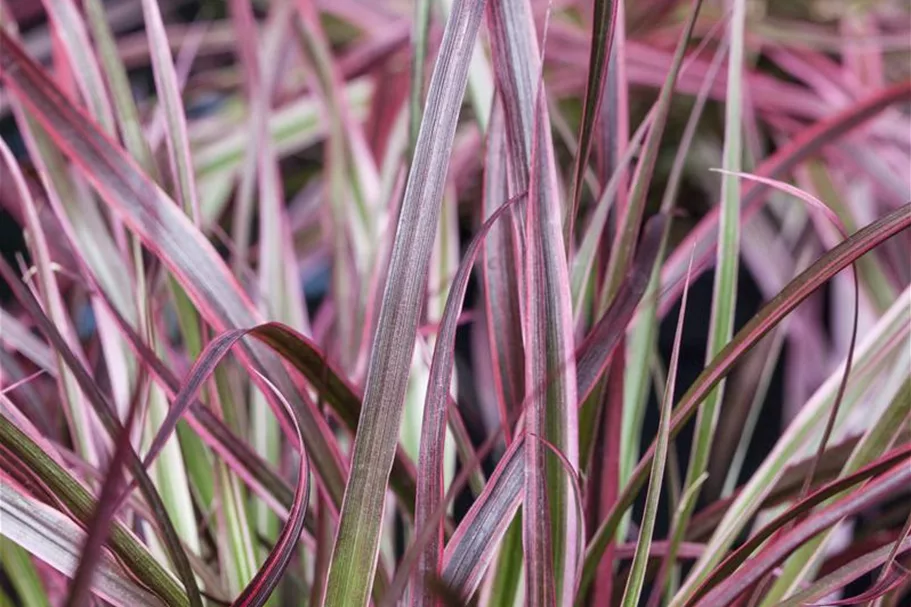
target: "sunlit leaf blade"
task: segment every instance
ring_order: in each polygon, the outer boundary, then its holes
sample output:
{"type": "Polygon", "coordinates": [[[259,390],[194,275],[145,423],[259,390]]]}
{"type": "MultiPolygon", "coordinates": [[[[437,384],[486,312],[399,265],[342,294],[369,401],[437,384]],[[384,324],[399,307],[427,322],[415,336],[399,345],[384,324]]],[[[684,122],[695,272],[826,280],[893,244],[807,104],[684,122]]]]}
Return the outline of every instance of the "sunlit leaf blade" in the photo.
{"type": "MultiPolygon", "coordinates": [[[[849,238],[825,254],[792,281],[774,298],[769,302],[738,332],[727,346],[709,363],[677,405],[671,425],[671,437],[675,436],[695,412],[696,408],[715,384],[728,374],[739,359],[788,314],[818,288],[862,255],[911,226],[911,202],[856,232],[849,238]]],[[[587,588],[605,547],[614,534],[625,510],[629,508],[647,478],[647,471],[654,455],[653,444],[640,461],[607,518],[600,525],[587,549],[580,586],[580,593],[587,588]]]]}
{"type": "Polygon", "coordinates": [[[429,260],[456,124],[467,79],[468,63],[485,4],[483,0],[466,0],[455,4],[444,34],[439,56],[433,72],[423,119],[403,201],[385,290],[367,375],[364,403],[352,454],[351,476],[345,494],[327,585],[325,604],[352,607],[365,604],[375,571],[380,529],[385,503],[385,490],[394,455],[411,357],[423,293],[427,283],[429,260]]]}

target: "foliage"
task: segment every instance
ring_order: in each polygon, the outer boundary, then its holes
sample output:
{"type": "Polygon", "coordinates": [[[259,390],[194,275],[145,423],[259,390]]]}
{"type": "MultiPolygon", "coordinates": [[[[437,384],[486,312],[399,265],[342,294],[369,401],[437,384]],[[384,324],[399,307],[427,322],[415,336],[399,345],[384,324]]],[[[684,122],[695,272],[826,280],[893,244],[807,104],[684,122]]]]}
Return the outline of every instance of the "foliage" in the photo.
{"type": "Polygon", "coordinates": [[[47,0],[0,3],[0,198],[5,242],[0,309],[0,599],[21,605],[580,605],[898,604],[911,593],[911,349],[911,72],[911,15],[902,3],[479,0],[291,1],[47,0]]]}

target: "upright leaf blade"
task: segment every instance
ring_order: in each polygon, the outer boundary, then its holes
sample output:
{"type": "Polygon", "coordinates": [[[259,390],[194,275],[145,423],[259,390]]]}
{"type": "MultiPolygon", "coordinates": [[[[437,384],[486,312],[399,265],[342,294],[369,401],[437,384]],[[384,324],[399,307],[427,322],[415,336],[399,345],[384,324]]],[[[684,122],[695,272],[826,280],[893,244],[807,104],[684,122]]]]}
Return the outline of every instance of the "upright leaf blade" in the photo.
{"type": "Polygon", "coordinates": [[[368,370],[363,406],[353,449],[351,473],[340,513],[339,525],[328,577],[325,605],[355,607],[366,603],[374,575],[385,501],[385,490],[394,454],[421,303],[428,278],[430,252],[459,111],[467,80],[469,61],[485,4],[485,0],[461,0],[455,4],[447,26],[432,77],[426,106],[404,197],[379,319],[368,370]]]}
{"type": "Polygon", "coordinates": [[[492,38],[495,73],[503,99],[514,178],[518,191],[528,190],[525,223],[525,301],[523,331],[525,343],[525,387],[539,384],[546,378],[544,388],[527,394],[526,432],[537,436],[525,446],[526,478],[523,540],[526,560],[526,601],[533,605],[568,604],[573,598],[582,520],[578,520],[573,501],[572,479],[555,456],[548,453],[544,440],[563,453],[575,472],[579,464],[576,376],[569,276],[563,234],[563,219],[545,91],[541,76],[541,58],[531,6],[527,0],[509,0],[491,3],[487,21],[492,38]]]}

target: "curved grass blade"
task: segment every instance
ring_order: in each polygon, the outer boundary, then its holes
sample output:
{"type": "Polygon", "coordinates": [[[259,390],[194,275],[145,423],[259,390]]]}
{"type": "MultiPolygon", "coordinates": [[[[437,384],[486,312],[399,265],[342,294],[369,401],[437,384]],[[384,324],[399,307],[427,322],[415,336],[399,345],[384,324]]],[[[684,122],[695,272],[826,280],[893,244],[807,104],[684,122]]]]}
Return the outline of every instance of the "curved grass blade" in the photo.
{"type": "MultiPolygon", "coordinates": [[[[845,518],[865,508],[878,503],[905,489],[911,480],[911,467],[906,463],[897,465],[865,485],[862,491],[853,492],[808,517],[787,533],[758,552],[749,560],[750,566],[741,567],[722,580],[716,580],[714,576],[705,580],[704,584],[691,596],[684,606],[703,605],[732,604],[734,600],[801,544],[845,518]]],[[[730,556],[724,565],[750,554],[739,550],[730,556]]],[[[791,518],[802,514],[804,509],[792,508],[782,516],[791,518]]],[[[764,539],[771,535],[769,530],[764,539]]],[[[776,524],[775,529],[779,528],[781,524],[776,524]]],[[[758,546],[751,541],[749,545],[758,546]]]]}
{"type": "Polygon", "coordinates": [[[385,505],[385,490],[393,460],[420,308],[428,277],[430,252],[459,111],[467,80],[468,63],[480,23],[485,0],[463,0],[455,4],[445,30],[440,52],[431,80],[426,109],[406,187],[375,339],[369,363],[362,413],[354,443],[350,478],[346,488],[330,568],[324,605],[354,607],[366,604],[376,568],[380,529],[385,505]]]}
{"type": "Polygon", "coordinates": [[[467,601],[474,594],[494,554],[492,548],[501,538],[520,505],[524,495],[523,469],[524,465],[523,448],[525,435],[519,435],[512,443],[488,481],[484,491],[475,501],[447,544],[443,556],[442,578],[450,589],[467,601]]]}
{"type": "MultiPolygon", "coordinates": [[[[75,355],[52,322],[45,314],[34,297],[20,282],[5,260],[0,259],[0,274],[10,287],[16,297],[27,311],[72,373],[76,381],[110,436],[115,440],[124,430],[116,415],[113,405],[109,402],[91,376],[75,355]]],[[[127,458],[130,470],[154,516],[154,522],[162,536],[167,550],[186,589],[189,604],[193,607],[202,607],[202,600],[186,553],[158,492],[134,450],[130,447],[127,458]]]]}
{"type": "MultiPolygon", "coordinates": [[[[893,104],[911,99],[911,81],[906,81],[876,92],[831,117],[815,123],[791,138],[787,144],[779,148],[752,171],[754,175],[771,178],[780,178],[822,149],[871,119],[893,104]]],[[[710,268],[711,253],[717,236],[716,229],[719,216],[719,207],[713,207],[683,241],[675,252],[670,255],[662,270],[661,285],[668,285],[662,296],[658,312],[663,317],[679,296],[681,281],[686,265],[686,257],[682,251],[687,250],[695,243],[697,252],[696,264],[697,276],[702,270],[710,268]]],[[[748,221],[762,206],[768,186],[760,183],[751,183],[746,185],[741,193],[741,221],[748,221]]]]}
{"type": "MultiPolygon", "coordinates": [[[[85,532],[67,516],[39,501],[14,489],[11,485],[4,481],[0,485],[0,509],[4,520],[3,536],[68,577],[72,577],[78,565],[80,547],[85,541],[85,532]]],[[[102,555],[93,581],[92,592],[117,607],[155,606],[164,607],[164,603],[156,596],[143,588],[120,570],[115,560],[106,555],[102,555]]],[[[38,605],[42,604],[29,597],[20,597],[26,599],[26,605],[38,605]]],[[[3,545],[5,565],[7,546],[3,545]]]]}
{"type": "MultiPolygon", "coordinates": [[[[863,228],[825,254],[792,281],[751,319],[703,371],[677,405],[671,425],[671,436],[674,437],[692,416],[697,406],[717,382],[730,373],[735,363],[764,336],[814,291],[862,255],[911,226],[911,202],[863,228]]],[[[614,534],[626,509],[630,507],[647,477],[647,470],[654,454],[653,444],[640,461],[618,499],[617,503],[595,533],[587,551],[579,591],[581,595],[590,583],[604,549],[614,534]]]]}
{"type": "MultiPolygon", "coordinates": [[[[212,246],[163,192],[138,170],[134,162],[95,127],[91,121],[56,87],[13,39],[4,32],[0,32],[0,75],[9,88],[45,127],[58,146],[86,176],[105,201],[162,261],[174,275],[204,318],[217,329],[226,330],[236,327],[256,325],[258,317],[253,306],[212,246]]],[[[342,501],[344,468],[334,439],[324,419],[298,397],[290,379],[276,357],[260,347],[252,346],[241,355],[267,374],[305,419],[302,430],[319,479],[337,504],[342,501]]],[[[291,425],[281,405],[270,399],[274,411],[285,426],[291,425]]]]}
{"type": "MultiPolygon", "coordinates": [[[[0,414],[0,443],[4,452],[22,464],[22,468],[39,481],[67,511],[70,517],[83,527],[87,526],[95,508],[95,501],[87,490],[47,454],[31,439],[4,416],[0,414]]],[[[113,553],[140,582],[170,605],[184,606],[189,604],[186,592],[168,571],[159,564],[125,527],[115,522],[111,529],[110,544],[113,553]]],[[[0,500],[5,505],[7,500],[0,500]]]]}
{"type": "MultiPolygon", "coordinates": [[[[298,470],[298,482],[287,521],[271,551],[262,566],[232,605],[235,607],[261,607],[269,597],[287,567],[303,529],[309,493],[309,466],[300,426],[301,422],[296,412],[271,383],[267,383],[285,407],[287,414],[292,420],[301,455],[298,470]]],[[[154,459],[170,432],[176,425],[175,412],[177,417],[195,400],[200,390],[213,374],[217,366],[230,350],[248,331],[236,330],[226,333],[211,341],[202,352],[190,373],[189,378],[178,395],[163,428],[167,432],[161,432],[155,437],[144,462],[147,467],[154,459]]],[[[261,380],[268,382],[264,375],[261,380]]]]}
{"type": "MultiPolygon", "coordinates": [[[[506,212],[511,210],[517,199],[512,199],[499,207],[485,222],[478,231],[467,248],[451,285],[442,316],[429,372],[427,393],[425,398],[418,465],[421,474],[418,480],[416,496],[415,531],[420,533],[440,506],[444,494],[443,471],[446,414],[450,399],[450,389],[454,364],[456,331],[467,288],[471,271],[489,231],[506,212]]],[[[442,558],[443,529],[441,525],[437,532],[432,534],[420,557],[412,580],[411,605],[433,605],[434,595],[423,581],[430,575],[437,575],[441,569],[442,558]]]]}

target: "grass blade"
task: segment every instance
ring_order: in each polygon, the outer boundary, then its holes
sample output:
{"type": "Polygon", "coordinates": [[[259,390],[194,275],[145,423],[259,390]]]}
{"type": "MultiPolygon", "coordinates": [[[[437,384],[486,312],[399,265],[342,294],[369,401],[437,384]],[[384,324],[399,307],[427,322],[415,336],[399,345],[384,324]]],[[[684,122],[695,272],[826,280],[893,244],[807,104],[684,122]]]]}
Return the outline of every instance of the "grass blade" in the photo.
{"type": "MultiPolygon", "coordinates": [[[[163,192],[142,174],[124,152],[103,135],[62,93],[24,52],[4,31],[0,36],[0,69],[3,80],[48,130],[63,152],[69,156],[112,208],[173,273],[205,319],[217,329],[256,325],[258,317],[253,306],[216,252],[163,192]]],[[[306,420],[302,427],[308,450],[321,481],[337,504],[341,502],[344,474],[340,457],[325,421],[304,404],[290,385],[290,380],[277,358],[262,349],[242,353],[264,370],[306,420]]],[[[281,406],[270,399],[274,411],[286,425],[291,425],[281,406]]]]}
{"type": "Polygon", "coordinates": [[[669,426],[672,412],[683,327],[687,307],[688,279],[681,300],[681,304],[668,372],[656,441],[656,447],[651,470],[644,514],[630,572],[621,602],[622,607],[634,607],[638,605],[646,573],[645,569],[651,546],[666,461],[670,443],[670,430],[669,426]]]}
{"type": "Polygon", "coordinates": [[[484,0],[466,0],[455,4],[445,31],[441,49],[431,81],[427,104],[404,197],[375,339],[369,363],[362,413],[353,449],[351,473],[341,510],[338,530],[327,582],[325,605],[351,607],[365,604],[376,566],[380,524],[383,518],[385,488],[393,460],[422,296],[428,277],[430,251],[439,213],[441,197],[459,109],[467,80],[468,63],[484,6],[484,0]]]}
{"type": "MultiPolygon", "coordinates": [[[[492,227],[487,244],[482,253],[484,263],[482,276],[488,337],[497,402],[507,444],[512,441],[512,432],[508,420],[514,419],[513,411],[524,399],[524,357],[522,329],[520,261],[522,257],[518,217],[510,216],[492,227]]],[[[508,166],[505,125],[502,104],[496,99],[492,112],[487,135],[482,204],[485,219],[489,218],[508,197],[508,166]]]]}
{"type": "MultiPolygon", "coordinates": [[[[847,108],[808,127],[791,138],[787,144],[780,147],[753,170],[754,175],[770,178],[781,178],[805,160],[881,113],[891,105],[911,99],[911,81],[906,81],[878,91],[847,108]]],[[[710,267],[712,250],[715,240],[720,207],[713,207],[667,260],[663,266],[661,285],[668,285],[662,295],[658,313],[663,316],[679,295],[682,278],[686,265],[686,256],[680,251],[687,250],[695,243],[697,248],[696,268],[698,276],[701,271],[710,267]]],[[[748,221],[762,206],[768,186],[761,183],[748,183],[741,193],[741,221],[748,221]]]]}
{"type": "Polygon", "coordinates": [[[449,588],[467,601],[475,592],[487,567],[493,556],[492,546],[502,537],[518,509],[524,494],[523,470],[524,466],[524,435],[520,435],[511,445],[492,474],[482,494],[474,503],[447,544],[444,554],[443,577],[449,588]]]}
{"type": "MultiPolygon", "coordinates": [[[[512,208],[517,199],[512,199],[498,208],[484,223],[467,248],[452,282],[440,324],[429,373],[427,393],[425,398],[418,465],[421,474],[418,479],[416,498],[415,532],[420,533],[440,506],[444,494],[443,479],[443,469],[446,417],[450,399],[450,391],[455,353],[455,342],[458,319],[463,305],[471,270],[490,230],[501,217],[512,208]]],[[[443,528],[440,527],[427,543],[418,562],[412,582],[411,605],[433,605],[434,595],[423,581],[430,575],[436,575],[440,572],[443,556],[442,552],[443,528]]]]}
{"type": "Polygon", "coordinates": [[[200,221],[200,211],[190,151],[186,120],[177,77],[158,3],[156,0],[142,0],[145,28],[148,37],[156,88],[161,103],[163,107],[167,126],[164,132],[172,174],[175,180],[176,201],[197,226],[200,221]]]}
{"type": "Polygon", "coordinates": [[[568,247],[572,247],[574,231],[573,227],[580,200],[584,174],[588,167],[588,160],[596,130],[595,123],[599,113],[613,45],[614,30],[617,24],[619,0],[595,0],[594,5],[593,25],[588,75],[578,139],[579,143],[574,163],[569,212],[565,240],[568,247]]]}
{"type": "MultiPolygon", "coordinates": [[[[726,173],[723,178],[719,226],[719,239],[716,251],[716,267],[712,295],[712,304],[706,353],[706,362],[711,361],[731,340],[734,330],[740,251],[740,210],[741,206],[739,181],[732,175],[726,173]]],[[[726,171],[737,172],[741,171],[743,152],[742,148],[743,80],[746,9],[746,0],[733,0],[733,10],[729,25],[729,48],[723,156],[723,166],[726,171]]],[[[726,383],[723,379],[698,408],[695,432],[684,484],[684,491],[688,491],[706,470],[714,440],[726,383]]],[[[672,525],[672,553],[667,560],[674,563],[674,547],[679,544],[697,502],[695,498],[688,503],[689,507],[677,512],[672,525]]]]}
{"type": "MultiPolygon", "coordinates": [[[[739,358],[752,347],[798,305],[823,284],[862,255],[911,226],[911,202],[860,230],[821,257],[791,282],[738,332],[730,342],[706,367],[677,405],[671,425],[671,437],[675,436],[694,413],[698,405],[718,382],[729,373],[739,358]]],[[[583,593],[591,581],[601,555],[615,532],[626,509],[630,507],[637,493],[644,483],[654,452],[653,444],[640,461],[614,507],[595,533],[587,549],[579,591],[583,593]]]]}
{"type": "MultiPolygon", "coordinates": [[[[3,535],[65,575],[72,577],[79,562],[80,549],[85,541],[85,532],[64,514],[16,490],[4,480],[0,485],[0,511],[3,515],[4,524],[3,535]]],[[[143,588],[120,570],[115,560],[103,554],[92,587],[93,593],[118,607],[153,606],[165,606],[160,599],[143,588]]],[[[8,555],[7,546],[3,546],[4,564],[8,555]]],[[[28,605],[41,605],[22,596],[28,605]]]]}
{"type": "MultiPolygon", "coordinates": [[[[740,568],[715,586],[711,585],[712,579],[707,579],[703,586],[686,602],[685,606],[700,605],[729,604],[779,562],[788,556],[796,547],[840,521],[866,507],[876,504],[905,489],[911,480],[911,466],[899,464],[866,485],[863,491],[853,492],[810,516],[776,541],[769,544],[751,558],[749,567],[740,568]]],[[[785,516],[797,516],[802,512],[794,508],[785,516]]]]}
{"type": "MultiPolygon", "coordinates": [[[[541,77],[541,55],[530,4],[524,0],[491,3],[487,23],[492,37],[495,73],[504,102],[507,133],[517,191],[529,190],[525,221],[525,300],[523,333],[525,340],[525,386],[549,378],[544,392],[528,395],[526,431],[551,443],[576,468],[579,461],[571,298],[554,154],[544,87],[541,77]]],[[[571,479],[555,457],[548,454],[541,439],[526,445],[526,507],[523,515],[526,568],[526,600],[532,605],[570,602],[574,590],[576,570],[576,543],[580,541],[582,521],[575,518],[571,479]]]]}
{"type": "MultiPolygon", "coordinates": [[[[5,260],[0,259],[0,274],[11,288],[19,301],[26,309],[67,366],[113,441],[123,433],[123,428],[117,417],[113,407],[103,394],[87,370],[69,347],[66,341],[40,307],[34,297],[17,279],[14,273],[5,260]]],[[[128,465],[152,512],[158,529],[162,534],[166,548],[185,586],[189,604],[194,607],[202,607],[202,600],[186,553],[159,494],[132,447],[128,445],[128,465]]],[[[89,513],[85,513],[84,524],[88,524],[89,513]]]]}
{"type": "MultiPolygon", "coordinates": [[[[25,434],[4,416],[0,415],[0,440],[5,452],[9,454],[44,485],[65,507],[69,515],[83,528],[87,526],[95,508],[95,502],[87,490],[25,434]]],[[[125,527],[116,522],[111,529],[110,545],[114,554],[143,585],[170,604],[178,606],[189,604],[184,590],[171,574],[159,564],[125,527]]],[[[74,553],[78,553],[80,544],[74,544],[74,553]]],[[[75,570],[76,563],[74,558],[71,570],[75,570]]],[[[0,502],[5,505],[9,501],[3,498],[0,502]]]]}

